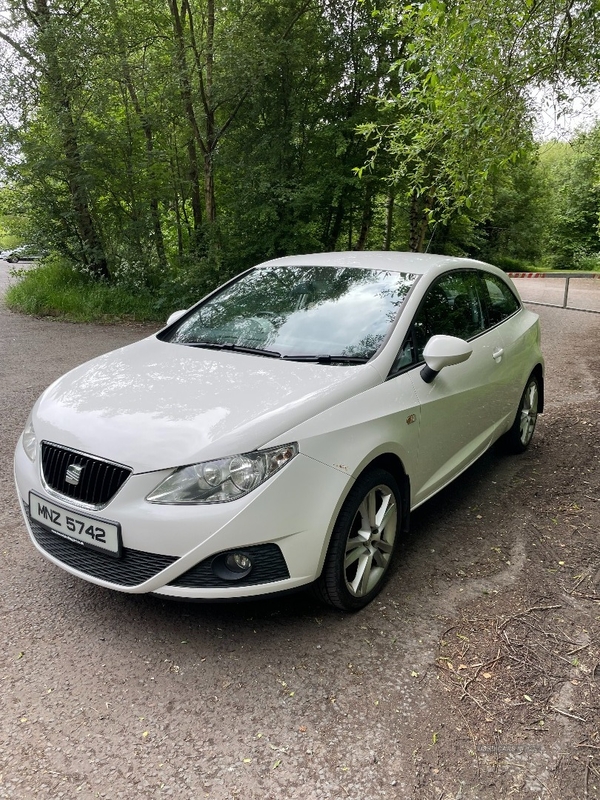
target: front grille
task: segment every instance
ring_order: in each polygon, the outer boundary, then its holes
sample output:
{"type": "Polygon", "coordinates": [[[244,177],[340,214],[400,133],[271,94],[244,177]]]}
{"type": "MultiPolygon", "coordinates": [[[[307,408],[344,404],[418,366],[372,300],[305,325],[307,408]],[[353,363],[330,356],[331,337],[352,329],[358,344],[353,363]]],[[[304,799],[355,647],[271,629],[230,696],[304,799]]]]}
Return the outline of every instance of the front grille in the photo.
{"type": "Polygon", "coordinates": [[[235,581],[226,580],[215,575],[212,570],[212,562],[216,556],[212,556],[204,560],[173,580],[169,585],[185,588],[229,588],[262,584],[286,579],[290,577],[286,562],[280,549],[276,544],[271,543],[240,548],[240,551],[251,557],[254,565],[250,573],[242,579],[235,581]]]}
{"type": "Polygon", "coordinates": [[[87,548],[50,531],[29,516],[29,510],[26,505],[28,521],[35,539],[42,549],[66,565],[90,576],[124,586],[135,586],[148,580],[176,561],[178,557],[149,553],[123,547],[121,559],[105,554],[100,551],[87,548]]]}
{"type": "Polygon", "coordinates": [[[42,442],[42,468],[45,481],[50,488],[71,499],[96,506],[105,505],[119,490],[132,472],[129,468],[110,463],[46,442],[42,442]],[[81,468],[79,481],[76,486],[66,481],[67,469],[74,466],[81,468]]]}

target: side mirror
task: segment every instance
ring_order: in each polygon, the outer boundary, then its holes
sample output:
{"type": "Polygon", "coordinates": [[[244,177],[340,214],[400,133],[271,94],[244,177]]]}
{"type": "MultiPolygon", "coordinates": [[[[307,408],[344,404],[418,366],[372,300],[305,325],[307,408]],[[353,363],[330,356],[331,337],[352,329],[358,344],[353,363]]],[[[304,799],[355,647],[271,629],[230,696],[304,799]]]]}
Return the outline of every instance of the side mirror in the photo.
{"type": "Polygon", "coordinates": [[[187,309],[179,310],[174,312],[169,316],[165,325],[169,326],[175,322],[179,319],[186,313],[187,309]]]}
{"type": "Polygon", "coordinates": [[[436,335],[429,340],[424,348],[423,355],[426,365],[421,371],[420,375],[426,383],[431,383],[437,374],[445,367],[461,363],[467,360],[473,352],[471,345],[464,340],[457,337],[441,335],[436,335]]]}

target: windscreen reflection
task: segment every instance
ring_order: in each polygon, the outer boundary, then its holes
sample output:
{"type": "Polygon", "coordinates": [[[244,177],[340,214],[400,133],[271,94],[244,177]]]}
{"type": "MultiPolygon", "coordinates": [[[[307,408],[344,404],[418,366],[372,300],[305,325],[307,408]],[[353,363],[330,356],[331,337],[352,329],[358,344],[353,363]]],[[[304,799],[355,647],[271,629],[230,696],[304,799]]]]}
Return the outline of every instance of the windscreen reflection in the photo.
{"type": "Polygon", "coordinates": [[[194,313],[175,328],[167,340],[180,344],[249,348],[289,358],[326,356],[367,361],[378,350],[417,276],[411,274],[380,270],[354,268],[281,266],[274,268],[259,268],[250,272],[203,303],[194,313]]]}

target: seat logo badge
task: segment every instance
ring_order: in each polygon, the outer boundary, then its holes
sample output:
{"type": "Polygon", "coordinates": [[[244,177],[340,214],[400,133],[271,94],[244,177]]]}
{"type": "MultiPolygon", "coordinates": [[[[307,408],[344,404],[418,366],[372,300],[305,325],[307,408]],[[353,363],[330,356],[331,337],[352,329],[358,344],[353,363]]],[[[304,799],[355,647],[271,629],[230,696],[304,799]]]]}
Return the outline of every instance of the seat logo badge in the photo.
{"type": "Polygon", "coordinates": [[[84,467],[83,465],[72,464],[67,467],[65,478],[65,482],[76,487],[79,483],[84,467]]]}

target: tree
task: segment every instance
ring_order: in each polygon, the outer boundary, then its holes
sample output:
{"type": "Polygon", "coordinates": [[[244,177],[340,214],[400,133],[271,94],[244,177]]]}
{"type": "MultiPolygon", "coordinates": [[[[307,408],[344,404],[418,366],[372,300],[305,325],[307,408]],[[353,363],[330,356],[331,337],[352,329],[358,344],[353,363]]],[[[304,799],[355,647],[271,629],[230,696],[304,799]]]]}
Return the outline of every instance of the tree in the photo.
{"type": "Polygon", "coordinates": [[[559,268],[579,268],[588,269],[597,267],[600,261],[600,123],[591,130],[577,134],[570,143],[549,142],[542,151],[541,169],[549,186],[548,229],[544,248],[546,257],[552,266],[559,268]]]}
{"type": "Polygon", "coordinates": [[[290,3],[273,2],[261,5],[260,30],[271,45],[230,135],[219,151],[223,167],[220,184],[228,240],[235,246],[238,263],[249,264],[260,258],[310,250],[359,249],[368,247],[378,193],[386,190],[378,169],[360,181],[352,170],[365,162],[368,147],[356,127],[375,113],[375,97],[389,79],[389,67],[396,51],[396,39],[381,29],[374,13],[384,3],[345,0],[341,2],[313,4],[290,30],[290,3]]]}
{"type": "MultiPolygon", "coordinates": [[[[12,3],[13,23],[15,28],[21,27],[26,20],[29,25],[30,33],[28,41],[23,44],[5,31],[0,31],[0,38],[25,60],[31,69],[41,77],[42,96],[54,118],[62,159],[62,178],[66,184],[70,196],[72,215],[81,247],[81,255],[86,266],[98,277],[109,277],[108,267],[102,241],[98,231],[92,210],[88,188],[89,176],[81,150],[78,127],[73,108],[73,75],[67,75],[64,68],[65,51],[64,24],[63,15],[52,8],[47,0],[33,0],[32,4],[23,3],[20,9],[24,16],[20,20],[17,15],[18,4],[12,3]]],[[[85,11],[85,4],[71,11],[75,19],[79,18],[85,11]]]]}
{"type": "Polygon", "coordinates": [[[423,250],[428,229],[435,223],[448,224],[453,217],[466,213],[482,221],[490,212],[493,199],[491,187],[504,168],[532,148],[532,125],[527,92],[532,85],[559,81],[564,75],[586,79],[576,68],[581,62],[581,48],[592,54],[598,35],[594,0],[580,4],[570,0],[513,0],[483,4],[475,0],[448,1],[430,0],[417,3],[390,3],[386,21],[402,42],[402,56],[396,63],[399,89],[381,97],[380,117],[362,126],[362,131],[372,143],[371,167],[383,153],[392,163],[388,178],[410,201],[410,248],[423,250]]]}

